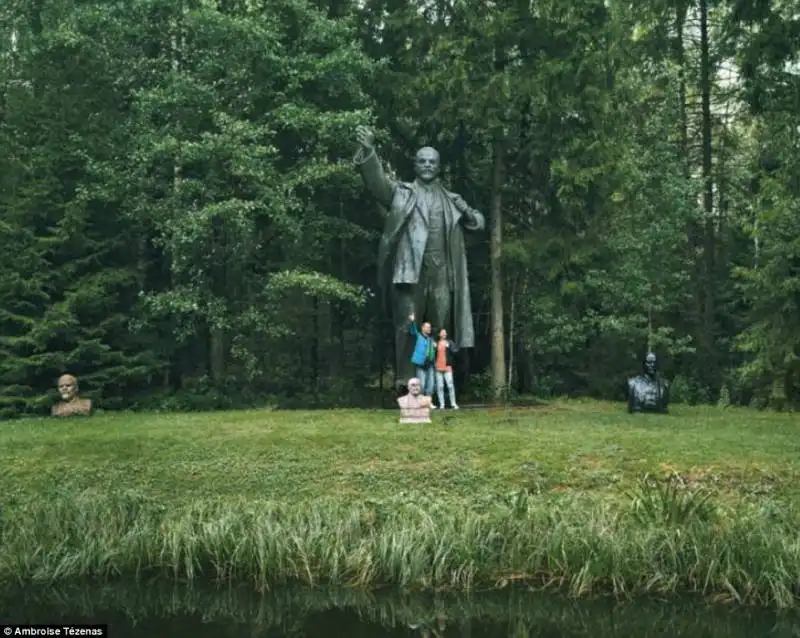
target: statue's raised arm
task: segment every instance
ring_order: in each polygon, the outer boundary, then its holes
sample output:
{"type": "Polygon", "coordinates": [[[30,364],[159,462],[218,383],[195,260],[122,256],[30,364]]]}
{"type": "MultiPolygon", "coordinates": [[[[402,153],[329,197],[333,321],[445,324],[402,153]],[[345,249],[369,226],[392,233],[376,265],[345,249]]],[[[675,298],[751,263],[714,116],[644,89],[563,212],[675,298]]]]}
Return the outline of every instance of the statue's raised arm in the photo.
{"type": "Polygon", "coordinates": [[[385,207],[390,207],[394,195],[396,184],[386,176],[374,147],[374,134],[370,129],[364,126],[358,126],[356,130],[356,137],[359,147],[353,162],[358,166],[365,184],[370,193],[385,207]]]}
{"type": "Polygon", "coordinates": [[[485,218],[457,194],[446,189],[439,181],[440,159],[438,151],[428,146],[419,149],[414,158],[414,181],[396,181],[385,174],[374,148],[374,134],[363,125],[355,130],[359,148],[354,160],[368,190],[386,210],[383,233],[378,248],[377,271],[378,279],[391,305],[392,320],[395,328],[395,377],[398,382],[416,376],[417,372],[411,362],[414,341],[408,337],[408,316],[413,312],[421,320],[434,325],[436,331],[444,329],[452,335],[457,349],[472,348],[475,341],[464,231],[479,231],[485,228],[485,218]]]}

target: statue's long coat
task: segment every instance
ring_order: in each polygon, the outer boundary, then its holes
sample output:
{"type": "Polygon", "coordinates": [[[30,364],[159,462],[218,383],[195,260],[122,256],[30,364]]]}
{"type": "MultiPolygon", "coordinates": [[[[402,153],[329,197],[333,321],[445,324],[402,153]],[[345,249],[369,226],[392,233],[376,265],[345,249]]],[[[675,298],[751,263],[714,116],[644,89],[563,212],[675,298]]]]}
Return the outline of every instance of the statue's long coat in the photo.
{"type": "MultiPolygon", "coordinates": [[[[392,284],[417,283],[422,269],[422,261],[428,237],[427,212],[417,184],[391,180],[385,174],[376,153],[372,151],[365,157],[360,151],[353,160],[359,167],[366,186],[376,198],[388,211],[378,253],[378,275],[380,283],[385,292],[392,284]],[[413,215],[416,209],[421,215],[413,215]]],[[[454,292],[452,314],[454,326],[454,340],[459,348],[474,348],[474,332],[463,230],[476,231],[485,228],[485,221],[482,214],[468,206],[460,196],[442,188],[445,218],[446,242],[454,292]]]]}

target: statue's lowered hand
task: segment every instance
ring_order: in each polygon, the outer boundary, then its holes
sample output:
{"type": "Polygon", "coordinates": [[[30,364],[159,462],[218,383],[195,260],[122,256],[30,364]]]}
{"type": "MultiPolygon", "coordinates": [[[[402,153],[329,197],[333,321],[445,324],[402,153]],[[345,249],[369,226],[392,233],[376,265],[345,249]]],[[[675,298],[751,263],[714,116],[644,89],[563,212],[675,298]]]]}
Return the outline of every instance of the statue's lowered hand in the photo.
{"type": "Polygon", "coordinates": [[[366,151],[371,151],[374,145],[375,137],[372,131],[368,128],[364,126],[358,126],[356,129],[356,138],[361,147],[366,151]]]}
{"type": "Polygon", "coordinates": [[[457,195],[453,198],[453,202],[458,211],[465,215],[469,215],[471,209],[463,199],[462,197],[457,195]]]}

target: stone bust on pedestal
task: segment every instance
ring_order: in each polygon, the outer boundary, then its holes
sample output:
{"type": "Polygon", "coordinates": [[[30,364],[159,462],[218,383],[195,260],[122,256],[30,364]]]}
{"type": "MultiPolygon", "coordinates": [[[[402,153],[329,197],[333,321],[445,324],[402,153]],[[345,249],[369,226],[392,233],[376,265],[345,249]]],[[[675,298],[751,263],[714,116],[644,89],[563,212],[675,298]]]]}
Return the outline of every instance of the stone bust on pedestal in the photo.
{"type": "Polygon", "coordinates": [[[431,397],[421,395],[421,381],[417,378],[413,378],[408,381],[408,394],[397,399],[401,411],[400,424],[421,423],[431,423],[430,414],[432,402],[431,397]]]}
{"type": "Polygon", "coordinates": [[[81,398],[78,394],[78,384],[77,379],[73,375],[65,374],[58,379],[58,390],[62,400],[52,408],[52,416],[59,417],[64,417],[76,415],[89,416],[92,412],[92,404],[91,400],[81,398]]]}

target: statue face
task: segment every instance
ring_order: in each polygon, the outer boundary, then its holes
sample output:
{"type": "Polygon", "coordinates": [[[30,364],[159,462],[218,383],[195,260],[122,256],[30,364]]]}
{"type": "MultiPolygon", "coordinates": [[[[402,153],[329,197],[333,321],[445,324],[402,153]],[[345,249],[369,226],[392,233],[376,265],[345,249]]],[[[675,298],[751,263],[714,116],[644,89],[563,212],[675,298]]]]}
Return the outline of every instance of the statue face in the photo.
{"type": "Polygon", "coordinates": [[[646,373],[652,376],[656,374],[657,365],[657,361],[656,357],[653,353],[649,353],[646,358],[644,364],[644,368],[646,373]]]}
{"type": "Polygon", "coordinates": [[[72,375],[64,375],[58,379],[58,390],[62,400],[65,401],[69,401],[73,399],[77,396],[77,380],[72,375]]]}
{"type": "Polygon", "coordinates": [[[418,378],[413,378],[408,381],[408,386],[409,394],[416,397],[421,393],[421,382],[418,378]]]}
{"type": "Polygon", "coordinates": [[[428,183],[436,179],[438,175],[440,162],[439,153],[434,149],[430,147],[426,147],[419,150],[416,155],[415,162],[415,172],[418,178],[423,182],[428,183]]]}

